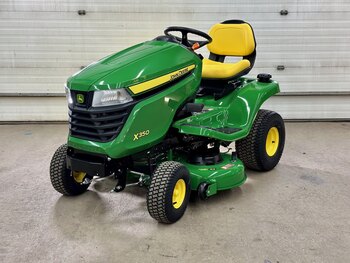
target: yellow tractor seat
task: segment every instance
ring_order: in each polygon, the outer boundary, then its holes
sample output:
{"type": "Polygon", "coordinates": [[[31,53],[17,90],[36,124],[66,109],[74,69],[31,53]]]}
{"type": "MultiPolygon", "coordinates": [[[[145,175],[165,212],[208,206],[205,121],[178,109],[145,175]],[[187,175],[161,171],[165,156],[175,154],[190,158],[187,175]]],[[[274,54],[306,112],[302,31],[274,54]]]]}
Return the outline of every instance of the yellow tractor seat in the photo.
{"type": "Polygon", "coordinates": [[[218,62],[208,59],[204,58],[202,62],[203,63],[202,70],[202,77],[204,78],[217,79],[228,79],[234,76],[235,76],[241,72],[243,72],[249,68],[251,64],[249,60],[245,59],[242,60],[236,63],[226,63],[218,62]]]}
{"type": "Polygon", "coordinates": [[[256,44],[253,29],[248,23],[240,20],[229,20],[215,25],[209,30],[209,34],[213,39],[211,43],[206,46],[210,52],[209,59],[203,59],[202,72],[202,79],[234,79],[246,74],[250,71],[254,64],[256,53],[256,44]],[[244,57],[241,61],[234,63],[224,63],[225,56],[244,57]]]}

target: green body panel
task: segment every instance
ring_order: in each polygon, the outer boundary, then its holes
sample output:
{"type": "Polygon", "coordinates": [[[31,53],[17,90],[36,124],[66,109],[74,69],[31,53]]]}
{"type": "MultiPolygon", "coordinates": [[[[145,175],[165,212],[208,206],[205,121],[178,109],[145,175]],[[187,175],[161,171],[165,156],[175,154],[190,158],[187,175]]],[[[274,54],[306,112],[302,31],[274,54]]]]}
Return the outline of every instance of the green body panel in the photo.
{"type": "Polygon", "coordinates": [[[208,96],[196,99],[196,102],[203,103],[208,111],[178,121],[173,124],[173,127],[178,128],[180,133],[209,137],[225,141],[233,141],[244,137],[248,135],[255,117],[263,102],[273,95],[279,92],[279,87],[278,83],[273,81],[268,83],[259,82],[255,80],[242,78],[242,85],[233,92],[218,100],[214,100],[213,96],[208,96]],[[235,129],[237,131],[230,133],[225,133],[217,130],[216,129],[225,128],[235,129]]]}
{"type": "Polygon", "coordinates": [[[223,160],[221,163],[214,165],[196,165],[187,163],[184,159],[180,159],[176,160],[179,161],[186,166],[190,173],[191,179],[191,190],[197,190],[200,183],[206,182],[212,185],[212,190],[208,195],[215,194],[215,191],[221,190],[225,190],[237,187],[244,183],[246,179],[246,176],[243,163],[238,159],[232,161],[231,155],[227,154],[222,154],[223,160]]]}
{"type": "Polygon", "coordinates": [[[72,136],[68,136],[68,145],[74,148],[90,152],[104,154],[112,158],[119,158],[133,154],[145,150],[161,141],[168,131],[176,111],[185,101],[189,97],[195,94],[199,84],[198,80],[195,76],[201,68],[199,67],[192,76],[188,77],[172,87],[141,102],[135,105],[119,135],[113,141],[104,143],[80,139],[72,136]],[[134,135],[147,131],[147,135],[134,141],[134,135]]]}
{"type": "Polygon", "coordinates": [[[111,55],[91,64],[82,70],[70,77],[67,81],[67,87],[74,90],[83,91],[104,90],[128,87],[166,74],[192,64],[201,65],[201,61],[194,53],[179,45],[174,43],[159,41],[148,41],[123,50],[115,54],[111,55]]]}
{"type": "Polygon", "coordinates": [[[92,81],[87,81],[83,86],[82,82],[86,79],[93,78],[87,73],[94,74],[94,67],[98,76],[103,75],[101,69],[107,61],[107,68],[111,60],[115,63],[120,60],[123,67],[116,64],[112,67],[114,70],[97,81],[93,86],[97,89],[104,89],[107,87],[102,83],[109,83],[109,86],[118,87],[129,87],[124,83],[128,83],[127,79],[130,78],[132,83],[137,83],[163,75],[183,67],[194,64],[196,66],[190,75],[164,90],[140,101],[134,107],[126,122],[118,136],[112,142],[98,142],[81,139],[71,136],[68,137],[68,145],[74,148],[90,152],[102,154],[106,155],[112,158],[119,158],[131,155],[147,149],[152,146],[162,141],[172,124],[175,113],[185,102],[190,97],[194,96],[200,83],[202,66],[201,61],[195,54],[176,44],[158,41],[152,41],[133,47],[138,53],[138,64],[134,62],[135,58],[132,54],[127,56],[128,52],[123,51],[101,61],[78,74],[70,79],[68,83],[70,88],[78,90],[83,89],[84,85],[91,85],[84,90],[90,90],[92,81]],[[135,139],[135,134],[143,134],[137,138],[139,139],[135,139]],[[132,60],[127,63],[123,60],[132,60]],[[153,53],[149,51],[153,49],[153,53]],[[142,55],[143,59],[139,58],[142,55]]]}

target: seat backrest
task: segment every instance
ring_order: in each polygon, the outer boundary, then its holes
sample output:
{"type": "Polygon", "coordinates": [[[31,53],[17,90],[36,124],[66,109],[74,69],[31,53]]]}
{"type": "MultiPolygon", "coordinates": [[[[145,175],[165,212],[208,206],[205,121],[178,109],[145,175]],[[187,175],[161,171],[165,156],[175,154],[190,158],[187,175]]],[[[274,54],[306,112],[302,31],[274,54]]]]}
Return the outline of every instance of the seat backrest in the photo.
{"type": "Polygon", "coordinates": [[[256,45],[254,34],[252,27],[247,23],[243,21],[239,20],[229,20],[215,25],[210,28],[209,34],[213,39],[211,43],[207,45],[207,47],[211,53],[218,55],[229,56],[241,56],[243,57],[251,55],[255,51],[256,45]]]}

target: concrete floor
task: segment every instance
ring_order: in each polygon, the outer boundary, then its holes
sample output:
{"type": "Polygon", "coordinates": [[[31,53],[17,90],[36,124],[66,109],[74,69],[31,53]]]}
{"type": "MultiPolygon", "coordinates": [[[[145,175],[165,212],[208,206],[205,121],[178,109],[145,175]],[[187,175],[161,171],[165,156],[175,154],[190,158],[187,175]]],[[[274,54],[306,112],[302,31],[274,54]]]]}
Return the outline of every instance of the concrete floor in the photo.
{"type": "Polygon", "coordinates": [[[290,262],[350,262],[350,123],[287,123],[287,140],[284,154],[279,165],[273,171],[266,173],[248,172],[248,180],[242,187],[221,193],[205,202],[201,201],[190,204],[183,218],[174,225],[160,225],[148,215],[145,199],[146,190],[135,187],[120,193],[108,193],[113,185],[109,182],[95,183],[86,194],[73,198],[61,196],[51,188],[49,177],[49,165],[51,157],[57,147],[66,141],[67,125],[0,125],[0,262],[259,262],[263,263],[290,262]]]}

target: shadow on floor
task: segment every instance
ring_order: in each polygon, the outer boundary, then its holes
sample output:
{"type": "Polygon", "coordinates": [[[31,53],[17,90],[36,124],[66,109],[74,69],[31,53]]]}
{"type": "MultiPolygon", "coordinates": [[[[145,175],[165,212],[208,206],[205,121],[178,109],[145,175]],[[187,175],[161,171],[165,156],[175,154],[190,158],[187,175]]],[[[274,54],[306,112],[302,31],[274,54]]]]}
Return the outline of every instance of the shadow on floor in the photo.
{"type": "MultiPolygon", "coordinates": [[[[113,179],[108,179],[94,183],[90,186],[90,190],[80,196],[70,197],[63,196],[58,199],[54,207],[53,218],[53,222],[63,234],[73,239],[78,236],[84,236],[84,232],[91,231],[93,227],[98,228],[100,232],[111,231],[104,224],[111,222],[114,224],[119,224],[119,228],[124,225],[140,222],[155,223],[155,221],[149,217],[146,204],[147,188],[135,186],[130,186],[120,193],[116,193],[110,192],[114,187],[117,182],[113,179]]],[[[243,196],[243,192],[242,188],[238,187],[228,190],[220,191],[215,195],[203,201],[197,197],[189,203],[189,207],[192,211],[211,208],[211,206],[226,205],[228,200],[232,206],[243,196]]],[[[254,181],[254,187],[249,186],[250,182],[246,187],[248,191],[252,191],[266,180],[266,176],[273,176],[272,172],[263,173],[248,171],[248,177],[254,181]]]]}

